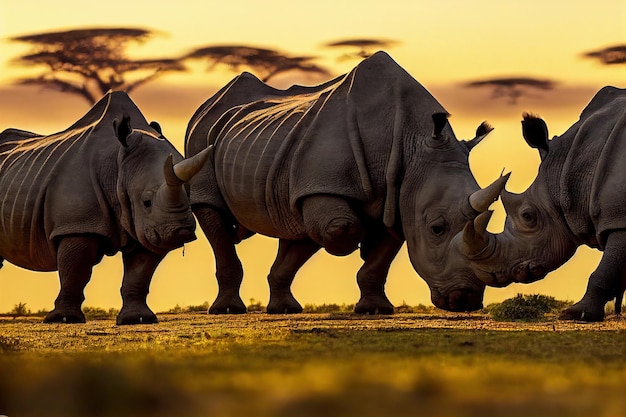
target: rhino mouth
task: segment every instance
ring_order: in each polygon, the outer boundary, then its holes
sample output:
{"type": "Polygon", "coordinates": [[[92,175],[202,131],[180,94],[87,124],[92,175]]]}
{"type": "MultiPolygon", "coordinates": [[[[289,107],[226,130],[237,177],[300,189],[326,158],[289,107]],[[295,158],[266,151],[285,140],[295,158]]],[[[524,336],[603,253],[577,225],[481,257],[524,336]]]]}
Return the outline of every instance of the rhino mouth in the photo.
{"type": "Polygon", "coordinates": [[[460,289],[456,289],[444,294],[433,291],[431,298],[432,302],[436,307],[447,311],[456,312],[467,312],[479,310],[483,308],[483,300],[484,290],[479,291],[475,289],[465,288],[460,289]]]}
{"type": "Polygon", "coordinates": [[[182,228],[178,227],[171,230],[166,230],[159,233],[159,231],[152,229],[146,230],[145,237],[151,248],[156,251],[164,251],[166,252],[183,246],[183,245],[196,239],[194,228],[182,228]]]}
{"type": "Polygon", "coordinates": [[[543,279],[547,274],[547,269],[538,264],[534,262],[522,262],[512,267],[512,274],[515,282],[524,283],[531,283],[543,279]]]}

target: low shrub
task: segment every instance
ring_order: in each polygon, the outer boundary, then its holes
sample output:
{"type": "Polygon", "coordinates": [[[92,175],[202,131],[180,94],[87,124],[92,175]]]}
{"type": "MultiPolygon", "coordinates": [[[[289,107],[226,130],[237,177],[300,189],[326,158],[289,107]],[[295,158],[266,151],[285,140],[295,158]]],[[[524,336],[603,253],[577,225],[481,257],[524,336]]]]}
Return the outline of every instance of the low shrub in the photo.
{"type": "Polygon", "coordinates": [[[394,313],[427,314],[433,314],[439,311],[435,306],[428,306],[423,304],[419,304],[416,306],[411,306],[404,302],[400,305],[394,307],[394,313]]]}
{"type": "Polygon", "coordinates": [[[355,304],[344,304],[340,305],[333,303],[329,304],[320,304],[322,305],[306,304],[303,308],[303,312],[306,313],[350,313],[354,312],[355,304]]]}
{"type": "Polygon", "coordinates": [[[116,318],[119,313],[119,310],[115,308],[111,308],[107,310],[99,307],[93,307],[87,306],[82,308],[83,313],[87,320],[100,320],[116,318]]]}
{"type": "Polygon", "coordinates": [[[31,310],[26,308],[26,303],[25,303],[19,302],[21,303],[15,304],[13,308],[9,313],[10,316],[11,314],[14,318],[17,317],[27,316],[31,314],[31,310]]]}
{"type": "Polygon", "coordinates": [[[264,312],[266,308],[266,307],[262,305],[261,301],[258,301],[251,297],[250,302],[250,303],[247,307],[247,311],[250,312],[264,312]]]}
{"type": "Polygon", "coordinates": [[[557,300],[553,297],[538,294],[528,295],[517,294],[515,297],[504,300],[502,303],[492,305],[488,307],[488,311],[492,319],[498,321],[537,321],[544,318],[545,314],[561,310],[570,303],[557,300]]]}

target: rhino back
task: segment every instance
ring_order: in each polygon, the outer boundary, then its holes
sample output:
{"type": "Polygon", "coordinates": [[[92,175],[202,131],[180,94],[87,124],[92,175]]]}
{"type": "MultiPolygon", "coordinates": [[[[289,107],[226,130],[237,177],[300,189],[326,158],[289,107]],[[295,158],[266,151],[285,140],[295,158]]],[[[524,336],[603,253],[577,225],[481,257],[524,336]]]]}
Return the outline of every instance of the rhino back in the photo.
{"type": "Polygon", "coordinates": [[[110,202],[115,200],[117,153],[120,146],[113,129],[113,119],[121,119],[123,113],[132,113],[140,127],[145,120],[133,111],[133,104],[117,94],[110,93],[94,106],[87,115],[63,132],[47,136],[39,136],[21,133],[13,129],[0,133],[0,255],[10,262],[29,269],[42,270],[56,270],[56,252],[53,240],[58,236],[66,234],[87,233],[100,235],[107,238],[111,244],[111,252],[120,240],[115,211],[110,202]]]}

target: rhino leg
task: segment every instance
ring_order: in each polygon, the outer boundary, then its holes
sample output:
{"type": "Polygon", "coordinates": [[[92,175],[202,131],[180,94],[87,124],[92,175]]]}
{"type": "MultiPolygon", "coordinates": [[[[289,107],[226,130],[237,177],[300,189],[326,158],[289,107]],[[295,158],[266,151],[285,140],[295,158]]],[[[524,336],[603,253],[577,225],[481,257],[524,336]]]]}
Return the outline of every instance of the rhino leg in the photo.
{"type": "Polygon", "coordinates": [[[626,231],[617,231],[611,233],[608,237],[603,256],[598,267],[591,275],[588,284],[586,292],[581,300],[569,308],[562,312],[560,318],[564,320],[580,320],[589,322],[600,321],[604,320],[604,308],[606,303],[615,298],[618,291],[623,290],[624,280],[624,274],[626,274],[626,231]]]}
{"type": "Polygon", "coordinates": [[[121,289],[121,294],[123,302],[122,308],[117,318],[117,325],[146,324],[157,323],[158,320],[156,316],[148,306],[146,300],[153,275],[157,267],[164,257],[164,254],[157,254],[152,252],[140,245],[136,245],[132,250],[123,252],[122,255],[124,267],[124,272],[121,289]]]}
{"type": "Polygon", "coordinates": [[[293,295],[290,288],[296,273],[309,258],[321,248],[318,244],[308,239],[304,240],[292,241],[280,239],[277,257],[272,266],[268,278],[270,290],[270,300],[267,306],[267,313],[274,314],[286,314],[301,313],[303,309],[293,295]]]}
{"type": "Polygon", "coordinates": [[[60,290],[55,302],[55,308],[44,317],[44,323],[85,323],[86,319],[81,310],[81,306],[84,300],[84,289],[91,277],[93,266],[100,262],[103,255],[98,237],[89,236],[66,236],[59,240],[57,251],[57,262],[60,281],[60,290]]]}
{"type": "Polygon", "coordinates": [[[384,292],[384,287],[391,263],[402,246],[403,241],[397,237],[392,235],[385,230],[381,230],[365,238],[361,248],[361,256],[364,260],[364,264],[357,273],[357,280],[361,293],[361,297],[355,308],[355,313],[360,314],[392,314],[394,309],[391,303],[384,292]]]}
{"type": "Polygon", "coordinates": [[[192,208],[198,221],[213,250],[216,264],[216,275],[219,289],[217,297],[209,309],[209,314],[241,314],[248,310],[240,297],[239,292],[243,277],[243,271],[241,263],[237,255],[235,245],[238,241],[236,228],[234,227],[233,222],[228,220],[227,216],[209,206],[196,206],[192,208]]]}

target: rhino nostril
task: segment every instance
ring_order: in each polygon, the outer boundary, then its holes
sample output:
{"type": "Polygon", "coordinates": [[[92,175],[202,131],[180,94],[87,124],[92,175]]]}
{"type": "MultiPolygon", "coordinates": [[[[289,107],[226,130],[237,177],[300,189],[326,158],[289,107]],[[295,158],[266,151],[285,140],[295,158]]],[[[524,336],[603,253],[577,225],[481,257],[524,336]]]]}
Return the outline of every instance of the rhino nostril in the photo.
{"type": "Polygon", "coordinates": [[[546,272],[545,268],[540,265],[538,265],[534,263],[530,263],[527,267],[527,273],[529,281],[535,281],[540,279],[544,277],[546,273],[546,272]]]}

